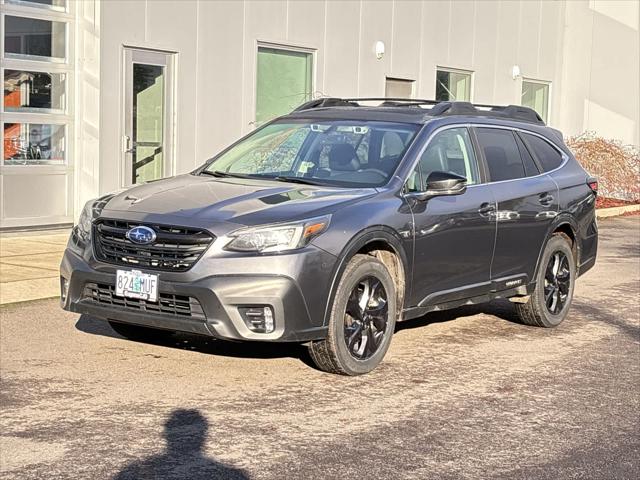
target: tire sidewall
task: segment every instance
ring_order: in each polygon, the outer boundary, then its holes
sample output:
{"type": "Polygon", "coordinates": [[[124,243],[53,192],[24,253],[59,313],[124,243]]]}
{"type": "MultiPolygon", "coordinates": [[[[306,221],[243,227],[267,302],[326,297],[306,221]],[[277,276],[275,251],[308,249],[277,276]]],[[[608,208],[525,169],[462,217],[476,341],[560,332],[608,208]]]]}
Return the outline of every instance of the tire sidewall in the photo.
{"type": "Polygon", "coordinates": [[[391,276],[384,264],[374,257],[362,259],[356,257],[353,261],[357,262],[354,268],[346,268],[337,290],[331,311],[330,326],[330,335],[339,361],[342,367],[348,374],[355,375],[367,373],[374,369],[383,359],[389,347],[395,327],[397,312],[395,285],[391,276]],[[353,357],[348,350],[344,336],[344,317],[349,296],[357,283],[367,276],[374,276],[380,281],[385,289],[387,297],[388,315],[387,325],[383,342],[373,356],[365,360],[359,360],[353,357]]]}
{"type": "Polygon", "coordinates": [[[549,241],[546,246],[543,254],[538,272],[535,295],[535,299],[542,321],[548,326],[557,326],[564,320],[571,306],[574,292],[576,272],[576,267],[572,249],[567,240],[561,236],[554,236],[549,241]],[[567,300],[563,308],[559,313],[554,315],[547,309],[544,294],[544,289],[545,275],[548,263],[552,255],[558,251],[564,253],[567,257],[569,265],[570,275],[570,282],[567,300]]]}

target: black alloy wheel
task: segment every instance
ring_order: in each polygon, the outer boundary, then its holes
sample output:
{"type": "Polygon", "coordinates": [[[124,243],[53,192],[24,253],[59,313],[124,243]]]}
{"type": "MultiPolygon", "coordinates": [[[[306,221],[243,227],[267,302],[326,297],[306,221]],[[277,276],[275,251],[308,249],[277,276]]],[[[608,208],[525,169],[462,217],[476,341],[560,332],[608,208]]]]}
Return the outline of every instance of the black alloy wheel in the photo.
{"type": "Polygon", "coordinates": [[[388,314],[387,293],[381,281],[373,276],[367,276],[360,280],[351,292],[346,308],[344,322],[344,339],[349,352],[356,360],[367,360],[377,352],[387,332],[388,320],[388,314]]]}
{"type": "Polygon", "coordinates": [[[309,352],[314,363],[323,371],[347,375],[360,375],[370,372],[378,366],[386,354],[393,336],[399,308],[397,297],[396,285],[388,267],[376,256],[365,254],[357,254],[347,264],[337,287],[330,311],[328,329],[326,338],[314,341],[309,344],[309,352]]]}
{"type": "Polygon", "coordinates": [[[571,273],[569,265],[569,261],[565,253],[561,251],[557,251],[552,254],[547,265],[544,281],[544,292],[545,304],[549,312],[555,315],[562,311],[568,299],[571,282],[571,273]]]}
{"type": "Polygon", "coordinates": [[[575,280],[577,276],[576,258],[571,239],[562,233],[555,233],[546,244],[535,277],[535,286],[528,299],[525,303],[516,302],[515,308],[522,323],[533,326],[546,327],[554,327],[558,325],[566,318],[572,302],[575,280]]]}

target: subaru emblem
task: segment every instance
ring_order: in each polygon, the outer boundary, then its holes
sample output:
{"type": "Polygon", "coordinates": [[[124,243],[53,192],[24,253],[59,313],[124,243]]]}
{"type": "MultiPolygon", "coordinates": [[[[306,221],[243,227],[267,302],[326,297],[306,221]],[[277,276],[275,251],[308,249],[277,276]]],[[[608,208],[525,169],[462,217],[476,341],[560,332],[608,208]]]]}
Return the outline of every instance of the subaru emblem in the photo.
{"type": "Polygon", "coordinates": [[[132,228],[126,232],[126,238],[134,243],[139,244],[148,244],[153,242],[156,238],[156,232],[152,229],[148,227],[144,226],[137,226],[132,228]]]}

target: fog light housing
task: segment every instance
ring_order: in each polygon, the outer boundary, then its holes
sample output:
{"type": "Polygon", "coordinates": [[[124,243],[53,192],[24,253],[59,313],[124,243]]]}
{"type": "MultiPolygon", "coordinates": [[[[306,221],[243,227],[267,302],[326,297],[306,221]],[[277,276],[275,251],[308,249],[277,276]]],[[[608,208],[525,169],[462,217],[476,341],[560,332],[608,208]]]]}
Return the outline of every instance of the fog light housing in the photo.
{"type": "Polygon", "coordinates": [[[240,306],[239,311],[245,323],[250,330],[257,333],[272,333],[275,329],[274,313],[271,307],[265,305],[263,306],[241,307],[240,306]]]}
{"type": "Polygon", "coordinates": [[[60,278],[61,294],[61,302],[64,304],[68,295],[68,293],[69,283],[67,279],[61,276],[60,278]]]}

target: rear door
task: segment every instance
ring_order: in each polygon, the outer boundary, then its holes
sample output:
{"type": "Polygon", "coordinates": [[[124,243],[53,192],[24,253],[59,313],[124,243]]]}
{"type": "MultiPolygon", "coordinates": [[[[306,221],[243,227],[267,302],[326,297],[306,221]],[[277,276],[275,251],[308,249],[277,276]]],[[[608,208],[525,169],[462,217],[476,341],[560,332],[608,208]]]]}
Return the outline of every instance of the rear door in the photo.
{"type": "Polygon", "coordinates": [[[414,220],[414,261],[412,289],[407,304],[413,306],[425,306],[463,299],[487,293],[490,289],[490,267],[494,244],[496,223],[493,214],[495,204],[491,188],[481,182],[477,159],[472,145],[469,129],[464,125],[439,131],[431,138],[407,184],[407,191],[419,191],[432,171],[452,172],[466,177],[468,186],[465,194],[436,197],[423,202],[416,202],[411,206],[414,220]]]}
{"type": "Polygon", "coordinates": [[[493,260],[491,268],[491,277],[494,290],[502,290],[527,284],[533,277],[538,256],[547,235],[551,223],[558,212],[558,195],[556,183],[548,175],[543,174],[527,148],[515,131],[505,128],[477,127],[475,131],[482,157],[486,167],[490,187],[497,203],[495,215],[497,226],[496,240],[493,260]]]}

